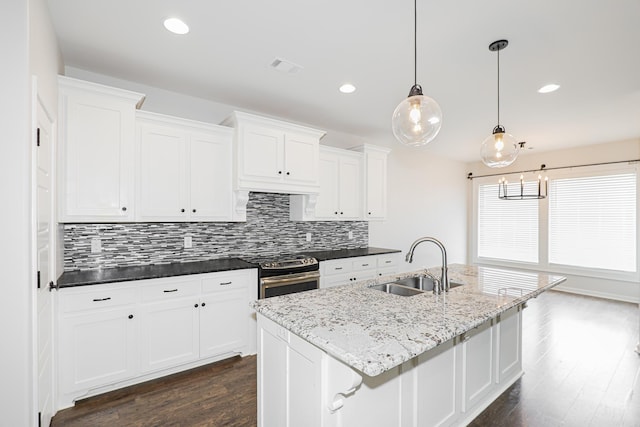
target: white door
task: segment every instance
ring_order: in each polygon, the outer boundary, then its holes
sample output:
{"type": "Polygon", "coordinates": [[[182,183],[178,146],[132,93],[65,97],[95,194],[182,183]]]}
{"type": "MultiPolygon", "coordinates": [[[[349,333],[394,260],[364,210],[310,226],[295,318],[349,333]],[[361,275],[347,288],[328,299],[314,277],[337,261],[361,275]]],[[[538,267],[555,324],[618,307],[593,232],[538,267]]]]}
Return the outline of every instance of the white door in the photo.
{"type": "Polygon", "coordinates": [[[247,301],[249,300],[246,289],[214,293],[203,296],[200,312],[200,358],[220,355],[229,352],[241,352],[247,344],[248,320],[246,313],[247,301]]]}
{"type": "Polygon", "coordinates": [[[39,99],[37,105],[36,121],[37,129],[35,156],[36,180],[35,186],[36,210],[36,230],[38,289],[36,290],[37,312],[37,329],[36,333],[37,341],[37,370],[38,382],[37,387],[38,409],[42,425],[48,426],[53,414],[53,347],[52,343],[53,329],[52,297],[49,291],[49,284],[53,279],[52,224],[52,157],[53,127],[52,122],[39,99]]]}
{"type": "Polygon", "coordinates": [[[256,180],[268,182],[279,182],[283,180],[284,170],[282,159],[283,155],[284,134],[280,131],[256,126],[245,126],[242,132],[242,142],[240,156],[240,178],[247,180],[256,180]]]}
{"type": "Polygon", "coordinates": [[[344,157],[340,159],[339,180],[339,184],[340,188],[339,193],[340,219],[361,219],[362,199],[362,187],[361,162],[358,158],[344,157]]]}
{"type": "Polygon", "coordinates": [[[286,136],[284,152],[284,177],[287,182],[298,184],[314,185],[318,185],[318,170],[319,148],[318,140],[310,137],[287,134],[286,136]]]}
{"type": "Polygon", "coordinates": [[[320,218],[335,219],[339,217],[339,202],[338,198],[339,176],[339,158],[332,153],[323,152],[320,154],[319,171],[320,191],[317,200],[315,211],[316,218],[320,218]]]}

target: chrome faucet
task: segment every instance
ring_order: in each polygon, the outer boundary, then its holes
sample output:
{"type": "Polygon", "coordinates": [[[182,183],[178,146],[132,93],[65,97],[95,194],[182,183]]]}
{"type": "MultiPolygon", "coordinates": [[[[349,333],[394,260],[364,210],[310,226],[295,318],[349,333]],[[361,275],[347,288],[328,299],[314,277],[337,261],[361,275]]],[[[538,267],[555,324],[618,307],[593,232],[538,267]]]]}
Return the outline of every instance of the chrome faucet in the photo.
{"type": "Polygon", "coordinates": [[[405,258],[408,263],[411,263],[413,260],[413,255],[415,250],[418,245],[424,242],[432,242],[440,248],[442,255],[442,261],[441,274],[440,278],[439,283],[434,283],[434,292],[438,294],[442,292],[448,292],[450,288],[450,285],[448,277],[448,271],[446,250],[443,244],[438,240],[434,238],[430,237],[422,237],[413,242],[405,258]]]}

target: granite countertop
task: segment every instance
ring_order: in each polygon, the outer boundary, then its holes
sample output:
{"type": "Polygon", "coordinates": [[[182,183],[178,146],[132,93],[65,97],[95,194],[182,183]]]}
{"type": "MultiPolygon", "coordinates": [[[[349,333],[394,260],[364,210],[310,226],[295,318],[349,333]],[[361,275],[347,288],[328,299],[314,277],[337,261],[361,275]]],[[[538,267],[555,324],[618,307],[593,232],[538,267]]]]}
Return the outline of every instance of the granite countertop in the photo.
{"type": "MultiPolygon", "coordinates": [[[[238,258],[224,258],[210,260],[148,265],[142,266],[129,266],[90,270],[64,272],[57,281],[57,287],[60,288],[111,283],[116,282],[150,279],[195,274],[199,274],[250,268],[258,268],[257,264],[238,258]]],[[[320,261],[343,258],[373,255],[400,252],[400,250],[369,247],[365,248],[332,250],[304,252],[305,255],[314,256],[320,261]]]]}
{"type": "Polygon", "coordinates": [[[305,255],[311,256],[321,261],[325,261],[344,258],[359,257],[363,256],[378,255],[402,252],[396,249],[391,249],[371,247],[366,248],[349,249],[329,250],[304,252],[305,255]]]}
{"type": "Polygon", "coordinates": [[[562,276],[478,266],[451,264],[449,268],[449,279],[465,285],[451,289],[447,294],[435,295],[431,292],[408,297],[389,294],[368,287],[428,271],[438,277],[440,268],[433,268],[404,273],[346,285],[259,300],[251,304],[256,311],[357,370],[369,376],[376,376],[477,326],[505,311],[530,299],[567,279],[562,276]]]}
{"type": "Polygon", "coordinates": [[[212,260],[139,266],[130,266],[92,270],[64,272],[57,281],[57,287],[60,288],[128,281],[168,277],[184,275],[199,274],[242,269],[258,268],[256,265],[237,258],[224,258],[212,260]]]}

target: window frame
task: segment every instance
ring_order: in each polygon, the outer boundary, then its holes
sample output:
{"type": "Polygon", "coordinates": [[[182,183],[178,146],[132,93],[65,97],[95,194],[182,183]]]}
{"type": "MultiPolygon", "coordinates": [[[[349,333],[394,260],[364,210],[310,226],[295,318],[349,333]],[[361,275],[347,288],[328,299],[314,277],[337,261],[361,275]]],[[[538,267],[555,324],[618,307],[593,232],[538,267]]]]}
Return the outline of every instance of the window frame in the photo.
{"type": "MultiPolygon", "coordinates": [[[[550,186],[553,179],[588,177],[626,173],[633,172],[636,176],[636,234],[635,238],[636,250],[636,271],[632,272],[595,268],[579,267],[549,262],[549,205],[548,198],[539,200],[538,224],[538,263],[513,261],[478,256],[478,225],[479,203],[479,185],[495,184],[497,189],[499,176],[472,178],[472,198],[470,256],[474,264],[490,265],[502,267],[533,269],[549,273],[565,274],[637,283],[640,279],[640,210],[640,171],[636,162],[627,164],[603,165],[559,169],[540,172],[543,178],[548,177],[550,186]]],[[[519,180],[520,172],[513,172],[503,174],[510,181],[519,180]]],[[[517,203],[518,201],[505,200],[504,203],[517,203]]],[[[535,172],[536,176],[539,172],[535,172]]]]}

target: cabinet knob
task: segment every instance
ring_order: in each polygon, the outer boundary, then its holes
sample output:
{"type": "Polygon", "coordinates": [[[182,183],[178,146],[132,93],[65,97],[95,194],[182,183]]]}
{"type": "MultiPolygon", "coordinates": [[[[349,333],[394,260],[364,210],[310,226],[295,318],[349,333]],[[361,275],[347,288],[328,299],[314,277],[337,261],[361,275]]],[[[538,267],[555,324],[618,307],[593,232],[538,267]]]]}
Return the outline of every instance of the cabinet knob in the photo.
{"type": "Polygon", "coordinates": [[[196,209],[192,209],[192,212],[195,213],[196,213],[196,209]]]}
{"type": "Polygon", "coordinates": [[[196,303],[195,305],[194,303],[194,308],[198,308],[199,305],[196,303]]]}
{"type": "Polygon", "coordinates": [[[133,317],[133,314],[129,314],[131,315],[128,315],[128,319],[133,319],[134,315],[133,317]]]}
{"type": "Polygon", "coordinates": [[[290,172],[286,172],[286,175],[290,175],[290,172]]]}
{"type": "Polygon", "coordinates": [[[334,214],[337,215],[338,213],[339,212],[335,211],[334,214]]]}
{"type": "Polygon", "coordinates": [[[372,213],[370,212],[368,212],[368,215],[372,215],[372,213]]]}
{"type": "Polygon", "coordinates": [[[181,208],[181,212],[184,213],[185,211],[184,207],[182,210],[181,208]]]}
{"type": "Polygon", "coordinates": [[[340,215],[343,215],[345,213],[341,212],[340,211],[340,215]]]}
{"type": "Polygon", "coordinates": [[[206,303],[204,302],[200,305],[203,307],[205,307],[206,303]]]}
{"type": "Polygon", "coordinates": [[[283,171],[278,171],[278,175],[279,173],[281,176],[282,172],[283,171]]]}
{"type": "Polygon", "coordinates": [[[126,211],[128,209],[126,207],[122,207],[121,209],[122,211],[126,211]]]}

